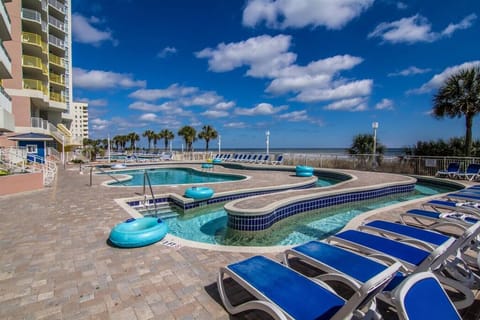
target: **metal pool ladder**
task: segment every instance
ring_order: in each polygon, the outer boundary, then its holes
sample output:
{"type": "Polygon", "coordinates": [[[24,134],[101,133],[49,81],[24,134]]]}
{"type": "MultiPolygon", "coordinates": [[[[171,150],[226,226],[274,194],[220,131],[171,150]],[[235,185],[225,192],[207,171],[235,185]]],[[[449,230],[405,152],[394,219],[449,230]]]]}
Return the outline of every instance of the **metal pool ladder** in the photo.
{"type": "Polygon", "coordinates": [[[143,191],[145,202],[146,205],[146,188],[147,182],[149,187],[149,188],[152,198],[155,210],[157,210],[157,205],[153,191],[151,183],[147,170],[144,170],[143,189],[143,191]]]}

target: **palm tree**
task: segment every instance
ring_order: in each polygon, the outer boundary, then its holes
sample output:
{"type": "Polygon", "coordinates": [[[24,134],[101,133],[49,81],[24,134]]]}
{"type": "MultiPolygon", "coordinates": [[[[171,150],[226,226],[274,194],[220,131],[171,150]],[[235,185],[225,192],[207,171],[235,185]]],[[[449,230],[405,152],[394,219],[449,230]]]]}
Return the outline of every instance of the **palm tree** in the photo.
{"type": "Polygon", "coordinates": [[[148,150],[152,149],[151,148],[151,142],[154,137],[155,133],[153,130],[146,130],[142,135],[148,139],[148,150]]]}
{"type": "Polygon", "coordinates": [[[192,145],[195,140],[196,142],[196,131],[193,127],[189,126],[184,126],[178,131],[178,135],[183,137],[187,148],[186,152],[192,151],[192,145]]]}
{"type": "Polygon", "coordinates": [[[116,151],[118,152],[120,148],[122,142],[121,141],[121,136],[117,135],[112,138],[112,141],[115,145],[116,151]]]}
{"type": "Polygon", "coordinates": [[[208,152],[209,146],[209,142],[211,139],[215,139],[218,137],[218,133],[213,127],[209,125],[205,125],[204,127],[203,125],[202,131],[198,134],[198,138],[200,139],[204,139],[206,143],[206,152],[208,152]]]}
{"type": "Polygon", "coordinates": [[[159,139],[164,139],[164,148],[166,152],[167,150],[170,139],[171,141],[174,137],[174,133],[171,131],[167,129],[163,129],[158,133],[159,139]]]}
{"type": "Polygon", "coordinates": [[[461,70],[449,77],[434,97],[433,102],[433,115],[437,118],[442,118],[446,116],[452,118],[465,116],[466,125],[465,144],[465,156],[471,156],[472,140],[472,131],[473,119],[476,114],[480,113],[480,67],[461,70]]]}
{"type": "Polygon", "coordinates": [[[157,144],[158,140],[160,140],[161,139],[160,134],[161,133],[154,133],[152,137],[153,138],[154,152],[157,148],[157,144]]]}
{"type": "MultiPolygon", "coordinates": [[[[362,163],[362,164],[366,164],[370,158],[373,153],[374,137],[372,134],[357,134],[353,139],[351,147],[347,150],[350,155],[358,155],[358,157],[362,163]]],[[[376,163],[381,163],[382,157],[386,148],[376,139],[376,150],[375,152],[376,156],[376,163]]]]}
{"type": "Polygon", "coordinates": [[[135,148],[135,142],[140,140],[140,138],[138,134],[134,132],[132,132],[127,135],[127,138],[130,142],[130,147],[133,151],[135,148]]]}

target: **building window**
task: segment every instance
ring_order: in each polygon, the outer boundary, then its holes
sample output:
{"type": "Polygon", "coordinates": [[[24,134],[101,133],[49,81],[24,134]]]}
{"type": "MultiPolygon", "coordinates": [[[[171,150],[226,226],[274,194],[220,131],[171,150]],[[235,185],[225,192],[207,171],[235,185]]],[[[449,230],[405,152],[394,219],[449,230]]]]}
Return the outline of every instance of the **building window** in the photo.
{"type": "Polygon", "coordinates": [[[38,153],[37,146],[38,145],[31,145],[27,144],[26,147],[27,153],[33,154],[37,154],[38,153]]]}

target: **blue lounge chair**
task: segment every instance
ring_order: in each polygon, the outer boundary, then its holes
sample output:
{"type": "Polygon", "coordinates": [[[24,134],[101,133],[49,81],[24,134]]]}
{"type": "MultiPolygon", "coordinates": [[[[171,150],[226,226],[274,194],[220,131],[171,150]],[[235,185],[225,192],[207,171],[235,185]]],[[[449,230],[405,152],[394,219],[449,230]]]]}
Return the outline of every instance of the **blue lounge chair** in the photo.
{"type": "Polygon", "coordinates": [[[447,258],[456,254],[460,245],[464,246],[464,243],[453,238],[431,251],[379,236],[356,230],[349,230],[339,233],[326,239],[328,242],[351,248],[363,254],[387,261],[400,261],[409,272],[417,272],[430,271],[434,272],[441,282],[456,290],[463,295],[464,299],[454,303],[459,308],[464,308],[469,306],[474,302],[474,297],[471,288],[477,285],[471,277],[470,271],[465,278],[459,272],[460,267],[455,264],[456,261],[449,261],[447,258]],[[457,277],[457,280],[450,277],[451,274],[457,277]]]}
{"type": "Polygon", "coordinates": [[[472,194],[473,193],[459,192],[454,192],[456,193],[451,193],[446,195],[445,197],[450,200],[454,200],[467,201],[476,203],[480,205],[480,195],[472,194]]]}
{"type": "Polygon", "coordinates": [[[443,211],[452,212],[457,212],[471,214],[480,216],[480,206],[470,202],[460,202],[443,200],[433,199],[421,205],[424,207],[429,207],[438,212],[445,212],[443,211]]]}
{"type": "Polygon", "coordinates": [[[394,298],[397,314],[400,320],[428,319],[445,320],[449,320],[462,319],[444,290],[441,286],[437,278],[430,272],[423,272],[408,277],[403,283],[398,286],[394,293],[394,298]]]}
{"type": "Polygon", "coordinates": [[[426,228],[433,230],[439,230],[444,227],[450,227],[459,228],[461,232],[465,231],[470,226],[475,223],[480,221],[480,218],[464,213],[454,211],[441,213],[442,212],[420,209],[412,209],[400,214],[400,219],[401,223],[408,225],[414,224],[426,228]]]}
{"type": "Polygon", "coordinates": [[[461,179],[465,179],[471,181],[476,180],[480,175],[480,164],[469,164],[467,168],[464,172],[459,172],[454,175],[455,178],[461,179]]]}
{"type": "MultiPolygon", "coordinates": [[[[358,228],[363,231],[374,232],[387,237],[397,239],[403,242],[410,243],[431,250],[447,242],[451,237],[441,233],[420,228],[387,221],[375,220],[374,221],[366,222],[358,228]]],[[[453,245],[457,251],[455,264],[461,263],[470,265],[475,268],[480,267],[476,260],[470,255],[466,255],[465,252],[470,249],[478,254],[479,242],[476,240],[480,233],[480,222],[477,222],[464,231],[456,240],[457,243],[453,245]]],[[[462,267],[468,273],[471,283],[475,282],[480,285],[480,277],[475,274],[471,269],[462,267]]]]}
{"type": "MultiPolygon", "coordinates": [[[[346,301],[322,281],[311,279],[279,263],[261,256],[255,256],[221,268],[218,275],[217,284],[221,299],[227,311],[231,314],[235,314],[249,310],[261,310],[268,313],[275,319],[349,319],[355,314],[362,314],[361,309],[370,307],[373,298],[386,287],[400,267],[400,263],[396,263],[386,269],[369,280],[359,288],[357,288],[351,298],[346,301]],[[233,306],[225,290],[224,278],[225,274],[231,278],[249,292],[256,299],[233,306]]],[[[367,310],[369,316],[376,312],[373,310],[367,310]]]]}
{"type": "Polygon", "coordinates": [[[272,163],[271,161],[272,165],[279,165],[283,164],[283,159],[284,159],[283,155],[278,155],[276,159],[277,160],[273,160],[272,163]]]}
{"type": "Polygon", "coordinates": [[[437,171],[436,176],[439,177],[445,177],[454,178],[460,171],[460,164],[455,162],[453,162],[449,164],[446,170],[441,170],[437,171]]]}

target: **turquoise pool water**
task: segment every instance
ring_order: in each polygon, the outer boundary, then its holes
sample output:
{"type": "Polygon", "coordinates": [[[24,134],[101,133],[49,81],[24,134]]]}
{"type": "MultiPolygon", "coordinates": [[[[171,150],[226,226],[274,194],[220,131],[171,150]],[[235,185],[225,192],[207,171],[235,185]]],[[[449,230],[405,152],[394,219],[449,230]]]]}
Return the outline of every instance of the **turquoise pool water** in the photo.
{"type": "Polygon", "coordinates": [[[224,174],[209,172],[203,172],[188,168],[154,168],[156,169],[125,170],[113,172],[109,174],[117,174],[128,175],[132,177],[131,179],[126,181],[108,183],[112,186],[143,186],[144,182],[144,176],[146,170],[152,185],[163,185],[186,184],[194,184],[211,183],[236,181],[245,179],[247,177],[240,175],[228,174],[224,174]]]}
{"type": "Polygon", "coordinates": [[[336,233],[344,227],[346,223],[358,215],[368,211],[406,201],[446,192],[453,189],[427,184],[417,183],[415,190],[412,194],[400,196],[392,196],[387,198],[354,203],[331,209],[307,212],[281,221],[268,230],[261,232],[243,232],[233,231],[226,228],[227,218],[223,205],[206,207],[189,211],[174,218],[164,219],[169,227],[169,233],[185,239],[205,243],[238,246],[270,246],[299,244],[312,240],[325,238],[336,233]]]}

